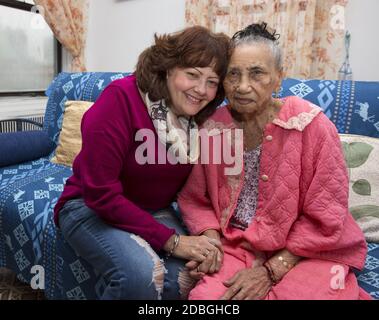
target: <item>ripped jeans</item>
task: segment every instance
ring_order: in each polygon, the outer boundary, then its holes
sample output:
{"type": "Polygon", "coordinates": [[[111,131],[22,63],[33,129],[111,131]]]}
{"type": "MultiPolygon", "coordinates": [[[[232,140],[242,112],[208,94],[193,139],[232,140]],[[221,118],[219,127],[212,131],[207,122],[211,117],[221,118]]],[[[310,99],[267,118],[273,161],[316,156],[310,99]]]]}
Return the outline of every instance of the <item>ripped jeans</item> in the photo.
{"type": "MultiPolygon", "coordinates": [[[[173,300],[178,299],[186,299],[189,292],[195,284],[184,267],[186,261],[171,256],[166,258],[164,252],[160,254],[155,252],[147,242],[137,235],[112,227],[104,222],[90,209],[86,206],[83,199],[74,199],[67,202],[59,213],[59,220],[60,228],[65,239],[80,257],[85,260],[104,277],[107,285],[100,299],[108,300],[119,299],[173,300]]],[[[156,220],[165,225],[176,230],[180,234],[186,234],[172,208],[168,208],[152,214],[156,220]]]]}

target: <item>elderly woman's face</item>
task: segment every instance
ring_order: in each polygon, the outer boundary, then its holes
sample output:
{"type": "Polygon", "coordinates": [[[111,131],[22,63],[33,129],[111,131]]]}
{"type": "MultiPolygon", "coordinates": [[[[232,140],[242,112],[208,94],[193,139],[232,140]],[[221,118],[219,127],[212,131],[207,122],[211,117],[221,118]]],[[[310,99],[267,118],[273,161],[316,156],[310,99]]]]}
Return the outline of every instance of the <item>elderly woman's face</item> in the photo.
{"type": "Polygon", "coordinates": [[[270,49],[265,44],[244,44],[234,49],[228,69],[224,84],[226,95],[233,109],[240,113],[259,113],[263,111],[271,101],[272,94],[280,85],[282,74],[276,68],[274,58],[270,49]]]}
{"type": "Polygon", "coordinates": [[[168,75],[167,84],[172,104],[172,110],[176,115],[189,116],[194,116],[216,97],[219,81],[219,77],[210,66],[202,68],[198,67],[188,68],[179,68],[177,67],[169,71],[168,75]]]}

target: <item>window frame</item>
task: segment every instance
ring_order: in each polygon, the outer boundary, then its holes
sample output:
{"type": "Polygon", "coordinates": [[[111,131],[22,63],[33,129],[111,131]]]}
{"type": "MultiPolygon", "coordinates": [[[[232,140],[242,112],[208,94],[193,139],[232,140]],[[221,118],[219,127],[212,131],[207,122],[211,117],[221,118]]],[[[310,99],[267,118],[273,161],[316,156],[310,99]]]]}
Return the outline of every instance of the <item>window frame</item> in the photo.
{"type": "MultiPolygon", "coordinates": [[[[54,65],[55,72],[55,76],[62,72],[62,46],[58,40],[54,36],[54,44],[55,42],[54,51],[54,55],[55,67],[54,65]]],[[[34,5],[27,3],[14,0],[0,0],[0,6],[4,6],[12,8],[30,12],[34,5]]],[[[19,91],[15,92],[0,92],[0,97],[9,96],[45,96],[45,91],[19,91]]]]}

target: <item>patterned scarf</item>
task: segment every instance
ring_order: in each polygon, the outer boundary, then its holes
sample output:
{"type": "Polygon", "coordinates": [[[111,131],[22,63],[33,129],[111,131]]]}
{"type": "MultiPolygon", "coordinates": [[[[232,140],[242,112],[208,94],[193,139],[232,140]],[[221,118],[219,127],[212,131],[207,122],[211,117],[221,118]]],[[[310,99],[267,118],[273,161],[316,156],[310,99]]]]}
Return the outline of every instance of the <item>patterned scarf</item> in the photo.
{"type": "Polygon", "coordinates": [[[181,116],[177,117],[166,104],[164,99],[154,102],[150,101],[147,93],[145,96],[145,100],[148,111],[158,135],[160,141],[166,146],[166,150],[172,151],[172,153],[181,164],[195,163],[199,157],[200,150],[199,145],[199,137],[198,126],[192,117],[188,118],[181,116]]]}

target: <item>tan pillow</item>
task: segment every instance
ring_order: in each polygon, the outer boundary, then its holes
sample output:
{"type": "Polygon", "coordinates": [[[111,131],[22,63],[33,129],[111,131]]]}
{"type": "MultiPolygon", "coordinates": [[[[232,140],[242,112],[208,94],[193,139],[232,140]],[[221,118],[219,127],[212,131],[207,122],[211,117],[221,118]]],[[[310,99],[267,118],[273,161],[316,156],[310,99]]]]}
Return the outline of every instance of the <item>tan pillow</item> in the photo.
{"type": "Polygon", "coordinates": [[[75,158],[80,151],[82,146],[81,131],[81,121],[84,114],[93,104],[93,102],[83,101],[66,101],[64,114],[63,116],[62,129],[60,133],[58,146],[55,151],[55,156],[51,160],[53,163],[65,165],[71,167],[75,158]]]}
{"type": "Polygon", "coordinates": [[[364,233],[367,241],[379,243],[379,171],[378,167],[379,161],[379,139],[370,137],[348,134],[340,134],[340,139],[342,144],[349,175],[349,207],[352,214],[364,233]]]}

